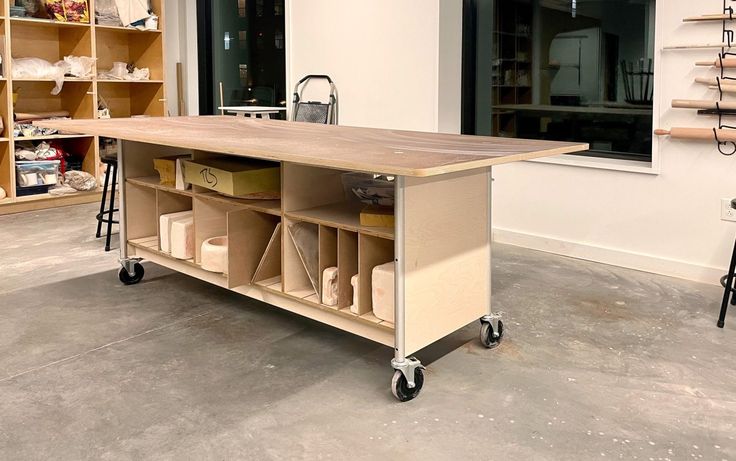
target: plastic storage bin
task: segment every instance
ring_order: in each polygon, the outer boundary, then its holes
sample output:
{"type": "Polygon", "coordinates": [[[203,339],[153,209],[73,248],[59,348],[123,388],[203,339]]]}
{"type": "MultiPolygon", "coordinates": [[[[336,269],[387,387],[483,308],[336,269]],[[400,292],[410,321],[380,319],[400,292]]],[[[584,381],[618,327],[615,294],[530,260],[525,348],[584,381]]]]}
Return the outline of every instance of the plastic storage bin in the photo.
{"type": "Polygon", "coordinates": [[[49,189],[57,184],[59,180],[60,160],[49,160],[45,161],[16,161],[16,175],[17,195],[20,196],[30,195],[48,192],[49,189]]]}

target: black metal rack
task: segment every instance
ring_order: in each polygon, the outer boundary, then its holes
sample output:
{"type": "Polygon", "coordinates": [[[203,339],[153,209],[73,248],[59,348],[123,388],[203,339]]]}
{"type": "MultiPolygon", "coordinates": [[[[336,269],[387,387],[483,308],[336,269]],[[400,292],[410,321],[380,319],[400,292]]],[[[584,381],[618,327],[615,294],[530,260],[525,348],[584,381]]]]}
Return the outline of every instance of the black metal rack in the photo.
{"type": "Polygon", "coordinates": [[[721,50],[718,56],[718,64],[720,75],[716,77],[716,84],[718,91],[718,99],[715,109],[699,110],[698,114],[716,115],[718,118],[718,127],[713,129],[714,138],[717,144],[718,150],[722,155],[729,156],[736,154],[736,142],[730,141],[724,141],[718,138],[718,130],[731,129],[736,130],[736,126],[724,123],[724,117],[732,116],[736,116],[736,110],[720,108],[720,104],[723,100],[724,94],[722,82],[727,81],[736,81],[736,77],[726,75],[725,68],[723,65],[723,60],[729,57],[736,57],[736,52],[732,51],[732,47],[734,44],[735,34],[734,30],[729,27],[734,19],[734,7],[728,4],[736,0],[723,0],[723,15],[729,15],[722,20],[722,41],[724,45],[721,50]]]}

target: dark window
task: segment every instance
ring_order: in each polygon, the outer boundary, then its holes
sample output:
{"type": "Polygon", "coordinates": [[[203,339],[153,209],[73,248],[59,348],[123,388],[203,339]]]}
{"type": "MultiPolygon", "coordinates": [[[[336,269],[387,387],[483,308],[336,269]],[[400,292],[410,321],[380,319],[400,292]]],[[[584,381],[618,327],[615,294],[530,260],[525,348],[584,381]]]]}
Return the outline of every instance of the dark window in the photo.
{"type": "Polygon", "coordinates": [[[586,142],[592,147],[585,155],[651,161],[653,76],[654,0],[631,1],[627,0],[466,0],[464,28],[464,112],[463,129],[465,133],[524,138],[586,142]]]}

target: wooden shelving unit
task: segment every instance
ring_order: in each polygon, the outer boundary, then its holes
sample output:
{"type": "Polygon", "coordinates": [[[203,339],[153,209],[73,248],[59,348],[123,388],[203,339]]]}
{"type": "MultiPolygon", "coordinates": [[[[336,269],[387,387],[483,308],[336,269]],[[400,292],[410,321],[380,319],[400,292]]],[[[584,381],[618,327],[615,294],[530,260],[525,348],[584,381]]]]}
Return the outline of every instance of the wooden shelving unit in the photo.
{"type": "MultiPolygon", "coordinates": [[[[532,102],[532,7],[529,2],[515,1],[496,2],[496,11],[493,38],[492,87],[491,96],[493,106],[513,104],[528,104],[532,102]]],[[[493,110],[492,117],[492,135],[497,136],[515,137],[516,129],[515,111],[493,110]]]]}
{"type": "MultiPolygon", "coordinates": [[[[9,17],[11,0],[0,0],[0,50],[3,60],[0,82],[0,113],[4,126],[0,136],[0,186],[7,192],[7,198],[0,201],[0,215],[4,214],[98,201],[100,197],[100,191],[57,197],[46,194],[17,196],[14,153],[16,142],[56,141],[70,151],[84,156],[81,169],[100,178],[99,137],[61,134],[47,136],[13,137],[13,112],[68,111],[73,119],[93,119],[97,117],[98,100],[102,98],[108,105],[112,117],[165,116],[163,29],[165,20],[162,0],[151,0],[152,8],[159,17],[159,29],[154,31],[142,31],[130,28],[91,24],[61,22],[43,19],[9,17]],[[51,80],[12,79],[11,58],[38,57],[53,63],[69,55],[97,58],[95,76],[87,79],[66,79],[61,93],[56,96],[49,94],[55,83],[51,80]],[[96,78],[99,73],[110,69],[115,61],[132,63],[139,68],[149,67],[151,81],[119,81],[96,78]]],[[[94,0],[90,0],[90,12],[94,13],[94,0]]]]}

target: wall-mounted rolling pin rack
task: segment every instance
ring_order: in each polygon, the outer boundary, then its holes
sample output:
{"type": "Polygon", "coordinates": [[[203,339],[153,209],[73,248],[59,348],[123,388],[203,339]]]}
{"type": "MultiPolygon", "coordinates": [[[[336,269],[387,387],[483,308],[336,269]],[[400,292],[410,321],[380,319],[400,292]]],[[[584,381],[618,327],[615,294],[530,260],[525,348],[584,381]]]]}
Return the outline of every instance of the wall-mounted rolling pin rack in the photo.
{"type": "MultiPolygon", "coordinates": [[[[736,116],[736,102],[723,101],[724,93],[736,93],[736,77],[726,76],[726,70],[736,69],[736,52],[731,51],[734,44],[734,30],[730,27],[735,19],[734,8],[730,4],[736,0],[723,0],[723,12],[718,14],[709,14],[684,18],[683,21],[689,23],[700,23],[714,21],[720,21],[722,25],[722,41],[717,59],[710,61],[699,61],[694,65],[719,69],[719,76],[712,78],[695,78],[696,83],[707,84],[710,88],[718,91],[718,100],[699,100],[677,99],[672,101],[672,108],[698,109],[698,115],[709,115],[718,117],[718,124],[716,128],[694,128],[676,127],[669,130],[659,129],[654,131],[655,135],[662,136],[669,136],[676,139],[705,140],[715,140],[721,154],[730,156],[736,153],[736,126],[725,125],[722,120],[726,116],[736,116]]],[[[669,47],[665,49],[699,49],[712,47],[709,45],[682,45],[675,47],[669,47]]]]}

